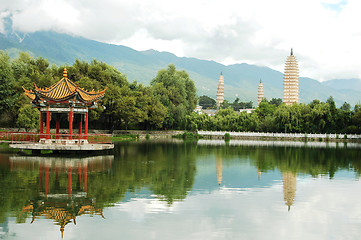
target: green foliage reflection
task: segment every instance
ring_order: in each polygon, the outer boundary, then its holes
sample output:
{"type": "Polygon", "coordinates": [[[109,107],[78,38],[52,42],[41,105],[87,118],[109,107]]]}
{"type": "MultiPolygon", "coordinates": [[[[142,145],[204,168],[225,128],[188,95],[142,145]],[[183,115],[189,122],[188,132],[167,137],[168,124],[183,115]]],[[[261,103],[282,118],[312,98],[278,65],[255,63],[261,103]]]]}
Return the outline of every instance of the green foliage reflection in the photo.
{"type": "MultiPolygon", "coordinates": [[[[71,185],[73,193],[86,191],[86,198],[95,200],[95,207],[100,209],[118,202],[126,201],[132,193],[145,192],[147,196],[153,195],[170,205],[176,201],[180,201],[186,198],[188,193],[192,190],[197,170],[196,165],[197,158],[208,159],[215,159],[215,156],[221,156],[224,164],[230,165],[235,161],[249,161],[259,172],[278,171],[284,173],[289,172],[314,176],[327,175],[332,179],[338,171],[343,170],[354,172],[358,178],[361,174],[361,151],[356,148],[348,148],[344,144],[334,148],[320,147],[294,147],[288,146],[276,147],[254,146],[234,146],[227,144],[218,146],[202,145],[192,142],[159,142],[145,141],[143,142],[124,142],[116,144],[114,152],[115,158],[111,163],[103,161],[97,162],[87,168],[87,190],[84,190],[85,183],[81,180],[77,180],[79,176],[77,171],[74,167],[71,185]]],[[[44,198],[44,167],[42,171],[37,164],[23,162],[27,166],[19,168],[10,161],[8,156],[2,154],[0,160],[0,222],[4,222],[9,213],[17,218],[17,222],[25,222],[26,216],[21,213],[23,207],[28,205],[29,201],[44,198]]],[[[58,176],[50,169],[49,182],[49,194],[65,194],[69,186],[67,170],[60,171],[58,176]]],[[[80,175],[84,179],[84,171],[80,175]]]]}

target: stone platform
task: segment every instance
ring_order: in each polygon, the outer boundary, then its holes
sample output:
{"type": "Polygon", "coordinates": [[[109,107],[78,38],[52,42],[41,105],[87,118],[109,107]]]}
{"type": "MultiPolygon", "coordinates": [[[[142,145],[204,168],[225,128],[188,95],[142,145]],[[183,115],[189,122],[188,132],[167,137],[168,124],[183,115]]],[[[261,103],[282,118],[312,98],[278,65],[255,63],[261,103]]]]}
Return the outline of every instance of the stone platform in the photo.
{"type": "Polygon", "coordinates": [[[39,143],[17,143],[9,144],[9,147],[12,148],[25,150],[35,150],[39,151],[43,150],[66,151],[96,151],[113,149],[115,144],[105,143],[88,143],[88,141],[84,139],[72,139],[74,140],[66,139],[40,139],[39,143]]]}

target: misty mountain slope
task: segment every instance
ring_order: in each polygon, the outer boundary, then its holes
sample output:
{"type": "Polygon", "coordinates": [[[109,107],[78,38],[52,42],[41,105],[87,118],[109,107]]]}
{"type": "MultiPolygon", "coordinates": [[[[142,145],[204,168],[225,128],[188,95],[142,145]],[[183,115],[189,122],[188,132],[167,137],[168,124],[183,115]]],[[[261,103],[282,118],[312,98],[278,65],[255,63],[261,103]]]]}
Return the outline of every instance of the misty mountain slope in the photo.
{"type": "Polygon", "coordinates": [[[322,83],[322,84],[335,89],[342,90],[350,90],[357,91],[361,92],[361,79],[333,79],[335,80],[331,80],[323,82],[322,83]]]}
{"type": "Polygon", "coordinates": [[[120,46],[102,43],[95,41],[79,37],[76,37],[64,34],[60,34],[55,32],[36,32],[27,35],[21,44],[25,46],[37,54],[46,54],[47,57],[53,61],[62,63],[66,62],[70,64],[77,58],[88,61],[92,60],[93,58],[107,62],[115,62],[120,59],[124,58],[128,62],[137,63],[141,65],[150,62],[143,54],[130,48],[124,46],[120,46]]]}
{"type": "MultiPolygon", "coordinates": [[[[94,58],[114,66],[120,71],[127,76],[129,82],[134,80],[147,85],[156,76],[158,71],[167,67],[171,63],[175,64],[177,70],[186,70],[194,81],[199,95],[207,95],[215,99],[219,77],[222,71],[225,81],[225,99],[233,102],[237,94],[241,101],[252,101],[256,104],[257,98],[258,85],[261,78],[263,83],[265,96],[267,99],[283,97],[283,73],[267,67],[245,64],[224,65],[213,61],[184,57],[178,57],[171,53],[150,50],[141,52],[127,47],[103,43],[79,37],[48,31],[43,31],[26,34],[0,34],[0,49],[8,51],[10,56],[14,56],[19,51],[27,51],[36,57],[40,56],[47,59],[52,63],[59,64],[72,64],[77,58],[81,60],[90,61],[94,58]]],[[[311,78],[300,78],[300,102],[308,103],[315,99],[326,101],[329,96],[333,96],[338,106],[346,101],[353,105],[361,101],[361,93],[353,82],[340,80],[321,83],[311,78]]]]}

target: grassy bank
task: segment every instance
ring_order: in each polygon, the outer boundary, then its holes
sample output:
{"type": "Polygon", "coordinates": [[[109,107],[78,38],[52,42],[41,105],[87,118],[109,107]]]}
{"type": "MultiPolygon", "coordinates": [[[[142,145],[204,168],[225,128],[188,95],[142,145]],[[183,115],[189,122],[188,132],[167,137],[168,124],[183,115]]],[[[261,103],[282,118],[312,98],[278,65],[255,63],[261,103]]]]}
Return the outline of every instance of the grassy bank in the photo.
{"type": "Polygon", "coordinates": [[[134,141],[139,139],[139,134],[120,134],[113,136],[112,139],[113,142],[128,141],[134,141]]]}
{"type": "Polygon", "coordinates": [[[183,132],[185,133],[173,135],[172,137],[174,138],[188,140],[198,139],[203,138],[202,136],[196,133],[190,132],[183,132]]]}

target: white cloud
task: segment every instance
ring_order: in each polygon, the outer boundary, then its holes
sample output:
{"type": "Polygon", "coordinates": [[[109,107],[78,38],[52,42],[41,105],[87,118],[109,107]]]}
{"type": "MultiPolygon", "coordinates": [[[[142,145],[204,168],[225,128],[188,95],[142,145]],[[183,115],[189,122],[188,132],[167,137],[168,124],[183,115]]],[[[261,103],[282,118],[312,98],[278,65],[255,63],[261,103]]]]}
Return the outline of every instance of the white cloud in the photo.
{"type": "MultiPolygon", "coordinates": [[[[357,0],[263,0],[245,1],[227,0],[223,1],[209,0],[188,0],[173,2],[162,0],[141,1],[143,0],[123,1],[104,0],[100,2],[93,0],[19,0],[15,1],[5,0],[0,7],[0,13],[11,12],[13,16],[14,27],[18,30],[28,32],[39,30],[52,30],[80,35],[92,39],[109,43],[122,44],[132,47],[138,50],[153,49],[172,52],[180,56],[194,57],[218,61],[227,64],[244,62],[267,66],[283,71],[284,62],[292,46],[299,61],[301,75],[321,79],[359,77],[361,73],[358,60],[361,50],[361,29],[357,24],[361,19],[359,12],[361,2],[357,0]]],[[[0,24],[0,31],[4,28],[0,24]]]]}
{"type": "Polygon", "coordinates": [[[147,214],[159,213],[161,212],[172,213],[178,204],[179,203],[174,203],[173,205],[169,206],[165,201],[161,201],[157,199],[135,198],[130,201],[131,202],[119,203],[114,206],[119,210],[123,212],[127,212],[132,220],[139,222],[143,222],[145,219],[147,214]]]}

